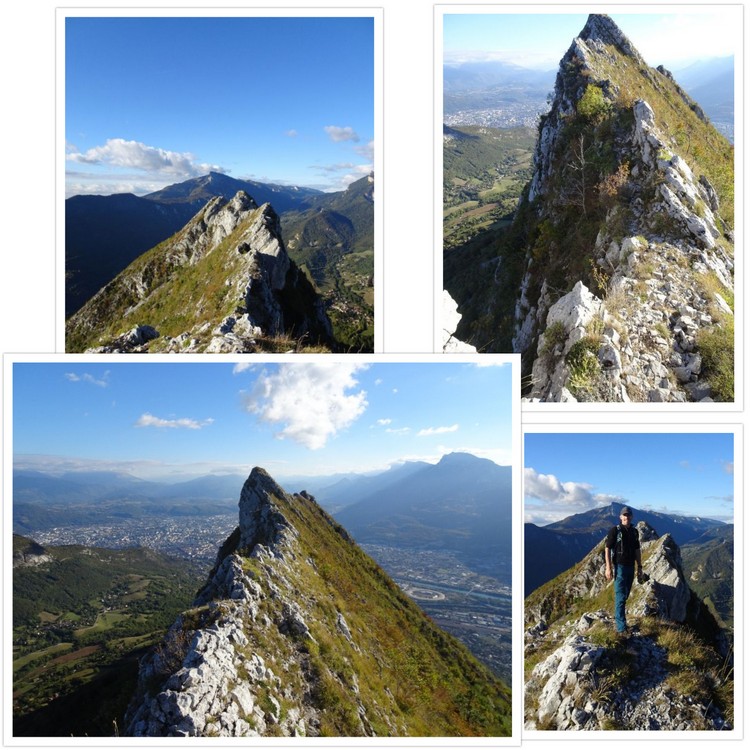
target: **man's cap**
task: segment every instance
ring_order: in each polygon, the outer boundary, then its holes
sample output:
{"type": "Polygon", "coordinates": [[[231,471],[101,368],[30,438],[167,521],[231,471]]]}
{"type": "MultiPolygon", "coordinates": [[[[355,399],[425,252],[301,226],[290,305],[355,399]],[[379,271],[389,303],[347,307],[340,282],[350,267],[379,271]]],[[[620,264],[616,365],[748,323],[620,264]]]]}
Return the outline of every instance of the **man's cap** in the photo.
{"type": "Polygon", "coordinates": [[[628,506],[624,506],[620,511],[620,515],[632,516],[633,515],[632,511],[628,506]]]}

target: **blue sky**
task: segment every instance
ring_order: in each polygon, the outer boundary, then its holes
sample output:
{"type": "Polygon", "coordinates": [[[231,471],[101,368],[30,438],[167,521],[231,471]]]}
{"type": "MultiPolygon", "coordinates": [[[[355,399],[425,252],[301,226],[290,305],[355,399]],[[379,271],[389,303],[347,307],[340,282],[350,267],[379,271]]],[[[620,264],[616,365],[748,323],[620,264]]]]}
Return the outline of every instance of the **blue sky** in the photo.
{"type": "Polygon", "coordinates": [[[374,129],[374,21],[372,17],[236,17],[232,18],[128,17],[67,17],[65,28],[65,80],[66,194],[126,192],[144,193],[215,170],[240,178],[338,191],[372,170],[374,129]]]}
{"type": "Polygon", "coordinates": [[[734,514],[734,436],[730,433],[657,433],[527,433],[524,438],[524,520],[542,525],[612,502],[632,504],[636,508],[686,515],[696,515],[731,522],[734,514]]]}
{"type": "Polygon", "coordinates": [[[489,367],[466,363],[435,362],[407,363],[303,362],[237,366],[223,363],[75,362],[14,363],[13,368],[13,447],[15,467],[49,471],[102,469],[125,471],[144,478],[169,478],[176,481],[211,472],[245,473],[258,464],[278,479],[295,475],[325,475],[339,472],[381,470],[402,460],[438,461],[446,452],[465,451],[508,465],[512,457],[512,365],[489,367]]]}
{"type": "MultiPolygon", "coordinates": [[[[516,13],[458,14],[444,14],[444,60],[450,62],[483,59],[501,59],[527,67],[542,69],[555,69],[572,42],[585,25],[588,15],[579,13],[558,14],[554,13],[520,14],[516,13]]],[[[703,12],[677,13],[610,13],[611,17],[636,47],[650,65],[685,66],[694,60],[733,55],[731,32],[732,24],[727,22],[726,9],[720,10],[714,6],[703,12]]],[[[737,14],[736,6],[730,13],[737,14]]]]}

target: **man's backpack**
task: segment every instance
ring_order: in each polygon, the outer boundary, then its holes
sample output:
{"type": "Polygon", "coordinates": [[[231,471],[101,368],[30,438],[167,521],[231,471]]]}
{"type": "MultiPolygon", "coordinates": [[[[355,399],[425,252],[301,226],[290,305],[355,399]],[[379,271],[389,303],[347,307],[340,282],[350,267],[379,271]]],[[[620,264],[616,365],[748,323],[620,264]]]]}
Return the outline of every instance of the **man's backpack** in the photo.
{"type": "MultiPolygon", "coordinates": [[[[612,557],[612,566],[616,565],[618,558],[621,558],[623,554],[623,538],[622,527],[618,524],[617,526],[612,528],[617,530],[616,535],[616,539],[614,547],[612,547],[613,552],[612,557]]],[[[604,560],[606,565],[607,546],[605,541],[605,545],[603,550],[604,560]]],[[[611,529],[607,536],[608,540],[611,529]]]]}

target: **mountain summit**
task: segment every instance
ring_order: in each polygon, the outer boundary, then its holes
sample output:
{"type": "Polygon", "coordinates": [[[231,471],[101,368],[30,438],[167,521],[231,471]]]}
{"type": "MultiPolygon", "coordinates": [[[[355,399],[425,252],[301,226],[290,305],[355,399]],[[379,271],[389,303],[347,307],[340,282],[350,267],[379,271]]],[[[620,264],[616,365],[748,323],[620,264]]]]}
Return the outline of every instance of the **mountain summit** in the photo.
{"type": "Polygon", "coordinates": [[[131,736],[345,736],[510,735],[510,692],[456,640],[439,630],[306,492],[290,496],[262,469],[255,467],[242,488],[239,503],[239,525],[220,548],[215,566],[191,609],[180,616],[158,648],[142,662],[137,691],[126,717],[126,733],[131,736]]]}
{"type": "Polygon", "coordinates": [[[651,68],[609,16],[592,14],[561,60],[549,112],[540,118],[532,178],[521,196],[511,227],[500,237],[493,275],[476,270],[472,298],[457,298],[460,312],[478,310],[473,320],[464,314],[458,334],[479,348],[521,352],[526,396],[535,401],[673,402],[733,399],[733,188],[734,182],[733,149],[664,67],[651,68]]]}
{"type": "Polygon", "coordinates": [[[534,592],[525,601],[525,720],[527,729],[586,730],[617,729],[630,730],[731,729],[733,722],[731,650],[726,635],[702,601],[691,590],[683,569],[680,549],[670,534],[660,535],[642,520],[638,525],[646,581],[634,584],[626,607],[631,634],[624,642],[615,634],[613,620],[613,584],[604,578],[604,539],[577,564],[534,592]]]}
{"type": "Polygon", "coordinates": [[[279,218],[269,203],[258,206],[246,192],[238,191],[232,199],[212,198],[183,229],[137,259],[102,289],[66,322],[66,351],[248,352],[260,349],[259,339],[283,336],[306,339],[311,343],[333,346],[332,328],[314,287],[288,256],[281,234],[279,218]]]}

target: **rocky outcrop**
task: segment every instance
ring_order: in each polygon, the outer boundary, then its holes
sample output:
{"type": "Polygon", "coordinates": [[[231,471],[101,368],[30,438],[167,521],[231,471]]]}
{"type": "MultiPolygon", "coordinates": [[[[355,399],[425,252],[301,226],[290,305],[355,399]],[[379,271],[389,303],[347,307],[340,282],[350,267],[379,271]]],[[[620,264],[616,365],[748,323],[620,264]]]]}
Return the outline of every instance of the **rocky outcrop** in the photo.
{"type": "Polygon", "coordinates": [[[125,734],[138,737],[209,736],[218,737],[373,735],[404,736],[423,732],[428,711],[436,733],[492,733],[507,720],[509,705],[500,696],[500,683],[470,658],[471,674],[452,685],[460,650],[459,671],[465,670],[463,649],[433,626],[307,493],[288,495],[263,469],[254,468],[242,489],[239,504],[239,525],[222,546],[213,569],[190,610],[180,615],[160,645],[141,662],[137,691],[126,715],[125,734]],[[424,694],[423,705],[413,701],[427,686],[419,687],[406,672],[412,662],[439,685],[448,681],[451,695],[432,704],[424,694]],[[462,694],[489,689],[486,718],[465,717],[456,702],[462,694]]]}
{"type": "Polygon", "coordinates": [[[705,611],[689,587],[682,569],[680,550],[669,534],[659,537],[647,523],[638,523],[646,581],[635,582],[626,607],[631,633],[625,642],[614,635],[612,584],[604,579],[603,541],[573,568],[527,598],[524,615],[526,659],[536,663],[525,676],[526,729],[570,730],[635,729],[731,729],[733,717],[713,703],[709,687],[699,694],[691,694],[686,674],[683,689],[673,676],[679,663],[688,671],[716,669],[712,679],[719,681],[722,661],[727,655],[726,641],[715,620],[705,611]],[[712,645],[701,638],[713,638],[712,645]],[[607,609],[600,607],[607,600],[607,609]]]}
{"type": "Polygon", "coordinates": [[[288,336],[333,346],[332,328],[320,298],[309,281],[288,256],[282,239],[279,218],[269,203],[260,207],[242,190],[230,200],[215,197],[176,235],[142,256],[93,297],[80,311],[70,318],[66,326],[66,349],[106,353],[160,351],[179,353],[206,351],[208,353],[256,351],[258,338],[288,336]],[[120,332],[130,321],[134,325],[128,333],[120,332]]]}
{"type": "Polygon", "coordinates": [[[649,68],[632,44],[608,16],[592,15],[561,61],[550,111],[541,121],[528,197],[520,202],[530,241],[516,305],[513,350],[522,354],[529,387],[525,397],[533,401],[684,402],[728,399],[727,389],[713,386],[705,374],[712,369],[700,352],[703,335],[732,328],[733,232],[723,217],[719,192],[707,173],[710,165],[723,180],[731,169],[731,149],[668,74],[649,68]],[[662,112],[684,107],[679,133],[672,132],[654,110],[662,112]],[[707,159],[693,141],[699,137],[717,153],[707,159]]]}
{"type": "Polygon", "coordinates": [[[532,696],[533,710],[527,710],[525,729],[583,730],[594,731],[605,729],[660,730],[732,729],[732,721],[717,706],[671,687],[667,681],[672,671],[669,652],[651,636],[636,632],[619,653],[601,635],[613,627],[611,615],[602,610],[584,613],[570,628],[558,648],[535,667],[527,684],[527,696],[532,696]]]}
{"type": "Polygon", "coordinates": [[[32,540],[13,534],[13,567],[35,567],[47,565],[53,561],[53,558],[43,546],[32,540]]]}
{"type": "Polygon", "coordinates": [[[444,289],[442,299],[442,316],[441,320],[442,340],[442,350],[447,353],[462,352],[472,352],[476,353],[476,348],[459,340],[454,336],[462,316],[458,313],[458,306],[452,298],[447,290],[444,289]]]}

